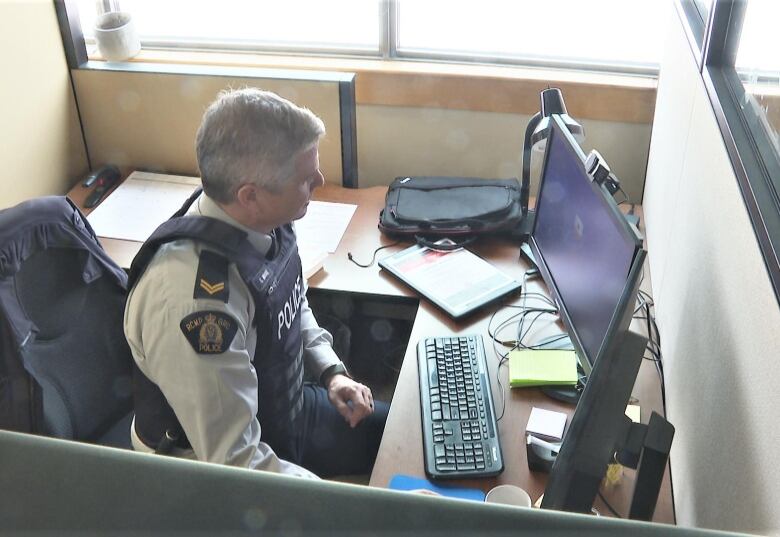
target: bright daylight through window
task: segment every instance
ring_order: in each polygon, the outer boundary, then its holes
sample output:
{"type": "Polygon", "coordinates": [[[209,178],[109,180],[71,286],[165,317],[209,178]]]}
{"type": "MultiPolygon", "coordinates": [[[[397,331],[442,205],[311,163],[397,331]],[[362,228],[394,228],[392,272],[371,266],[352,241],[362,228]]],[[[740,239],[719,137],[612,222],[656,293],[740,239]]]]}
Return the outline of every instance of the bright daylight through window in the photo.
{"type": "Polygon", "coordinates": [[[356,55],[391,58],[408,58],[579,67],[616,71],[653,73],[657,68],[670,9],[664,0],[408,0],[78,0],[82,29],[88,40],[92,39],[96,13],[118,8],[131,14],[144,47],[178,47],[249,50],[261,52],[297,52],[356,55]]]}
{"type": "Polygon", "coordinates": [[[767,37],[775,35],[777,22],[780,15],[780,7],[776,0],[752,0],[748,3],[737,54],[735,68],[744,86],[745,91],[744,100],[739,104],[744,108],[751,107],[754,114],[759,118],[766,137],[774,147],[776,155],[780,156],[780,58],[775,47],[767,46],[767,37]]]}

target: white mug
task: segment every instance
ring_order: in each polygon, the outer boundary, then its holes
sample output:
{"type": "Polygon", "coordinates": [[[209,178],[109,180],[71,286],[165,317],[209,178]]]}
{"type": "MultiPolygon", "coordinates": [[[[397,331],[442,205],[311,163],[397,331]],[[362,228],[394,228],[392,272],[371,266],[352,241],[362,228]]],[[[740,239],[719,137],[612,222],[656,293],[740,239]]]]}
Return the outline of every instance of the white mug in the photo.
{"type": "Polygon", "coordinates": [[[528,493],[522,488],[512,485],[505,484],[497,486],[490,490],[485,497],[485,502],[490,503],[495,503],[523,507],[531,507],[531,499],[528,493]]]}
{"type": "Polygon", "coordinates": [[[136,32],[134,23],[130,14],[126,12],[109,12],[101,15],[97,18],[94,30],[98,48],[103,58],[109,61],[122,61],[137,55],[141,48],[140,40],[136,32]]]}

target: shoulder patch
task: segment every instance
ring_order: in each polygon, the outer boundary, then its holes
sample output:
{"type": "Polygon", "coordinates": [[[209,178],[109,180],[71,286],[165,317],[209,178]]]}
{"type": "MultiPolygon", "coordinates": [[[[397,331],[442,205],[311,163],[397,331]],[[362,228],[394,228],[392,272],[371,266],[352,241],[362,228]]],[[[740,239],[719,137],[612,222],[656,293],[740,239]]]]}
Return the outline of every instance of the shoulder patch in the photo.
{"type": "Polygon", "coordinates": [[[233,317],[221,311],[207,310],[193,313],[183,318],[180,324],[181,331],[194,350],[200,354],[221,354],[228,349],[237,331],[238,325],[233,317]]]}
{"type": "Polygon", "coordinates": [[[202,298],[218,300],[227,303],[229,298],[228,277],[228,260],[223,256],[211,251],[203,250],[200,254],[199,262],[194,289],[193,298],[202,298]]]}

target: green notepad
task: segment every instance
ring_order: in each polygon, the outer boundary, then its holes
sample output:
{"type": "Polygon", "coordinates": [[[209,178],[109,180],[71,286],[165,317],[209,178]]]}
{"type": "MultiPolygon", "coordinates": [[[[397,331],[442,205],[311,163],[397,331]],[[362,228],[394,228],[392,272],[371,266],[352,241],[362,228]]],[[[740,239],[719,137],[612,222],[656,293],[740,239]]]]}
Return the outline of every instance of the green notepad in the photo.
{"type": "Polygon", "coordinates": [[[511,387],[522,387],[552,385],[575,385],[578,379],[577,372],[577,358],[575,352],[570,350],[513,350],[509,356],[509,375],[511,387]]]}

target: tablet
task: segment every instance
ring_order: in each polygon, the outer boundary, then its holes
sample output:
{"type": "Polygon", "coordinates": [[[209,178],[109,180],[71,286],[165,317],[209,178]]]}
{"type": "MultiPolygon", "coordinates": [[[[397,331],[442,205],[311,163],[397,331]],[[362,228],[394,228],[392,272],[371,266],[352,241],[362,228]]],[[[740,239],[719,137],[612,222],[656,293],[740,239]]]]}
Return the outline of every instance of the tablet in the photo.
{"type": "Polygon", "coordinates": [[[416,245],[379,260],[379,266],[394,275],[456,319],[464,316],[499,298],[521,288],[521,283],[507,275],[485,260],[464,248],[451,251],[442,251],[416,245]]]}

